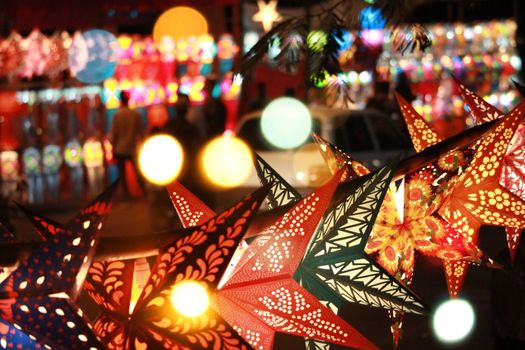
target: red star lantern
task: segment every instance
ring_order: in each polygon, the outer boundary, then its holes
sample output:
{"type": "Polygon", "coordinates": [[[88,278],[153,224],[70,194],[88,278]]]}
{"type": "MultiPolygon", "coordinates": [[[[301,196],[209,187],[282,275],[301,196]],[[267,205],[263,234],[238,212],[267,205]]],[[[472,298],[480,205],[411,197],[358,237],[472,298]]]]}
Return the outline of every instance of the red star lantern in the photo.
{"type": "MultiPolygon", "coordinates": [[[[518,128],[513,137],[506,151],[499,178],[499,183],[514,194],[525,200],[525,126],[522,122],[518,128]]],[[[485,101],[485,100],[475,93],[466,88],[461,82],[455,80],[463,99],[469,108],[475,120],[478,124],[501,118],[505,114],[485,101]]],[[[512,263],[513,262],[522,230],[517,228],[506,227],[506,235],[512,263]]]]}
{"type": "Polygon", "coordinates": [[[469,242],[476,243],[478,230],[482,224],[504,226],[518,229],[525,226],[525,202],[498,183],[499,174],[504,164],[503,160],[508,146],[523,116],[525,109],[525,104],[521,104],[506,116],[502,120],[493,131],[480,142],[474,155],[473,159],[465,171],[458,178],[439,212],[443,218],[449,222],[452,227],[466,235],[469,242]]]}
{"type": "Polygon", "coordinates": [[[209,210],[201,206],[203,213],[197,217],[185,216],[187,223],[197,223],[182,232],[182,237],[161,249],[148,281],[144,287],[134,307],[130,310],[134,265],[133,261],[113,262],[96,262],[91,268],[85,287],[94,300],[103,308],[103,314],[96,322],[94,327],[109,349],[156,349],[160,348],[191,349],[249,349],[249,346],[212,307],[202,314],[189,315],[177,309],[177,305],[190,302],[194,295],[189,295],[189,300],[181,300],[181,295],[174,292],[182,286],[193,285],[199,291],[204,290],[207,295],[215,293],[220,279],[227,267],[234,250],[243,237],[250,222],[267,193],[267,188],[263,188],[222,213],[215,215],[209,220],[202,219],[209,210]]]}
{"type": "Polygon", "coordinates": [[[329,182],[299,202],[278,220],[258,236],[249,246],[232,273],[216,295],[216,299],[220,312],[244,339],[248,341],[254,349],[272,349],[274,334],[277,331],[357,348],[376,348],[373,344],[350,326],[340,319],[297,283],[293,279],[293,275],[321,218],[340,180],[343,170],[337,173],[329,182]]]}

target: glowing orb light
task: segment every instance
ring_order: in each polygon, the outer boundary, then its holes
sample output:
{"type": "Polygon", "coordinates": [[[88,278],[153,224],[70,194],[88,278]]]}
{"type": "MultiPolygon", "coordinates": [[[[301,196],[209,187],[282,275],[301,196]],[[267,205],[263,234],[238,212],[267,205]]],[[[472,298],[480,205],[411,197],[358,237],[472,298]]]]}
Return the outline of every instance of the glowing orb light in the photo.
{"type": "Polygon", "coordinates": [[[205,313],[209,306],[210,300],[206,287],[202,284],[195,281],[187,280],[178,283],[172,288],[171,301],[173,306],[178,313],[187,317],[196,317],[205,313]]]}
{"type": "Polygon", "coordinates": [[[473,328],[475,320],[475,315],[471,306],[467,301],[459,299],[452,299],[454,300],[449,300],[440,305],[432,317],[433,329],[438,339],[443,342],[448,343],[452,343],[457,342],[465,338],[473,328]]]}
{"type": "Polygon", "coordinates": [[[326,46],[328,38],[327,34],[323,31],[319,30],[315,30],[308,33],[306,40],[307,44],[307,45],[311,50],[317,52],[322,51],[325,46],[326,46]]]}
{"type": "Polygon", "coordinates": [[[91,84],[100,82],[109,78],[114,74],[117,63],[117,54],[118,42],[116,37],[112,34],[104,30],[98,29],[93,29],[74,36],[72,44],[69,50],[68,59],[70,70],[75,77],[82,82],[91,84]]]}
{"type": "Polygon", "coordinates": [[[279,148],[286,149],[294,148],[304,143],[312,129],[312,121],[310,113],[306,106],[300,101],[296,99],[288,97],[281,97],[271,102],[263,111],[261,119],[261,129],[264,136],[271,144],[279,148]]]}
{"type": "Polygon", "coordinates": [[[204,16],[196,10],[192,8],[184,6],[178,6],[170,9],[161,14],[154,25],[153,32],[154,40],[159,44],[164,36],[171,37],[175,42],[179,39],[195,36],[195,37],[207,34],[208,32],[208,23],[204,16]]]}
{"type": "Polygon", "coordinates": [[[252,155],[248,146],[240,139],[230,134],[226,133],[225,135],[217,137],[209,142],[205,147],[202,153],[201,160],[201,165],[204,172],[208,179],[214,184],[221,187],[230,188],[242,184],[249,176],[253,166],[252,155]]]}
{"type": "Polygon", "coordinates": [[[163,186],[173,181],[179,174],[183,165],[184,157],[183,149],[178,141],[174,138],[165,134],[161,134],[149,138],[141,147],[138,158],[140,170],[147,180],[156,185],[163,186]]]}
{"type": "Polygon", "coordinates": [[[258,42],[259,38],[259,36],[257,32],[253,31],[248,31],[244,34],[243,41],[243,47],[244,53],[246,53],[258,42]]]}

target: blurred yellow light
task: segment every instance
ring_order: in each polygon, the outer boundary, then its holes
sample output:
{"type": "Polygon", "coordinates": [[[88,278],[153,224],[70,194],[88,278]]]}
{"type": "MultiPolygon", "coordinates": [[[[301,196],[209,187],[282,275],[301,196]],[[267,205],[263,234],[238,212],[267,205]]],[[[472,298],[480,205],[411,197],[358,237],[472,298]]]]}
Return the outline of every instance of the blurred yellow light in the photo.
{"type": "Polygon", "coordinates": [[[161,186],[171,183],[180,174],[184,159],[184,152],[179,142],[174,138],[165,134],[150,137],[141,147],[139,153],[139,168],[145,178],[152,183],[161,186]]]}
{"type": "Polygon", "coordinates": [[[242,184],[248,177],[253,167],[252,154],[248,146],[240,139],[230,134],[226,134],[210,141],[204,148],[201,159],[201,166],[207,178],[214,184],[218,186],[227,188],[236,186],[242,184]]]}
{"type": "Polygon", "coordinates": [[[165,11],[157,20],[153,29],[153,35],[154,39],[157,43],[161,43],[162,38],[166,36],[170,37],[175,41],[182,38],[187,38],[193,36],[200,36],[208,33],[208,23],[202,14],[196,10],[192,8],[184,6],[177,6],[165,11]]]}
{"type": "Polygon", "coordinates": [[[189,280],[176,283],[172,290],[171,301],[173,306],[178,313],[187,317],[196,317],[205,313],[209,306],[210,298],[205,285],[194,281],[189,280]]]}

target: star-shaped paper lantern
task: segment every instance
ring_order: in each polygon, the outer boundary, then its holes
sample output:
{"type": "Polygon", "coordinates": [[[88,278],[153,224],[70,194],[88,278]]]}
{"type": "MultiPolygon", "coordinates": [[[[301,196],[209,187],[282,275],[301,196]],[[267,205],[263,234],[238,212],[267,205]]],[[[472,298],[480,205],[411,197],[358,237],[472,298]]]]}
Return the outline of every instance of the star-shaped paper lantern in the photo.
{"type": "Polygon", "coordinates": [[[449,222],[452,227],[466,235],[469,242],[476,243],[478,230],[482,224],[504,226],[517,229],[525,226],[525,204],[523,200],[513,194],[498,182],[499,174],[502,170],[506,150],[513,136],[517,129],[525,111],[525,104],[521,104],[505,116],[493,131],[480,142],[474,155],[473,159],[465,171],[459,177],[440,210],[441,216],[449,222]]]}
{"type": "MultiPolygon", "coordinates": [[[[525,200],[525,125],[521,123],[514,135],[507,149],[499,179],[499,183],[514,194],[525,200]]],[[[461,82],[455,80],[463,99],[469,108],[475,120],[478,124],[501,118],[504,114],[475,93],[466,88],[461,82]]],[[[506,227],[506,234],[511,260],[514,261],[517,246],[522,232],[521,228],[506,227]]]]}
{"type": "Polygon", "coordinates": [[[387,166],[364,179],[356,181],[355,190],[329,212],[320,226],[298,270],[298,276],[305,287],[324,300],[339,307],[346,301],[393,310],[422,313],[424,308],[418,298],[399,282],[364,251],[369,236],[390,183],[393,172],[393,166],[387,166]]]}
{"type": "MultiPolygon", "coordinates": [[[[421,312],[423,306],[416,300],[412,305],[408,300],[414,295],[372,260],[372,270],[368,276],[372,282],[368,286],[363,287],[364,275],[356,274],[356,282],[347,277],[340,276],[340,285],[345,285],[352,293],[340,296],[328,286],[321,283],[319,278],[313,277],[313,282],[309,273],[303,274],[310,283],[304,285],[307,289],[313,285],[318,288],[308,290],[322,299],[323,304],[327,304],[331,310],[337,312],[338,308],[346,301],[356,301],[367,305],[391,307],[401,310],[412,308],[421,312]],[[332,295],[331,302],[325,300],[327,295],[332,295]],[[351,300],[350,296],[356,297],[351,300]]],[[[275,182],[283,182],[278,186],[272,185],[278,191],[269,191],[270,203],[278,202],[275,197],[282,198],[290,198],[282,195],[283,191],[295,191],[290,185],[265,162],[260,157],[257,165],[260,178],[262,183],[275,182]]],[[[181,194],[188,192],[178,183],[168,190],[174,193],[171,198],[178,198],[178,206],[182,205],[196,210],[202,206],[194,196],[189,196],[181,202],[181,194]]],[[[247,337],[252,336],[258,339],[265,339],[265,328],[263,324],[247,333],[247,337]]],[[[327,216],[339,215],[342,220],[345,212],[338,206],[332,210],[327,216]]],[[[356,234],[346,232],[348,228],[339,230],[339,238],[356,234]]],[[[326,233],[317,231],[316,236],[320,246],[326,233]]],[[[328,346],[309,341],[309,346],[328,346]]],[[[297,271],[296,278],[301,277],[302,264],[297,271]]],[[[347,210],[353,210],[356,206],[346,205],[347,210]]],[[[250,321],[252,325],[257,323],[258,319],[254,318],[250,321]]],[[[271,346],[271,341],[267,345],[257,344],[263,348],[271,346]]],[[[370,195],[368,190],[362,197],[370,195]]],[[[367,257],[361,250],[361,256],[367,257]]],[[[265,243],[267,238],[260,240],[265,243]]],[[[289,204],[285,200],[284,205],[289,204]]],[[[250,319],[249,314],[245,317],[250,319]]],[[[357,192],[362,193],[359,189],[357,192]]]]}
{"type": "Polygon", "coordinates": [[[0,302],[3,306],[0,310],[2,320],[1,329],[8,332],[0,332],[0,344],[7,344],[6,348],[21,348],[103,349],[102,345],[92,331],[88,321],[74,301],[84,280],[99,239],[103,219],[110,210],[110,198],[115,186],[113,185],[53,235],[48,237],[7,279],[0,284],[0,302]]]}
{"type": "MultiPolygon", "coordinates": [[[[193,294],[186,299],[176,291],[191,285],[200,293],[203,289],[211,299],[232,255],[234,250],[243,237],[250,222],[267,193],[268,188],[262,188],[227,210],[201,223],[200,218],[185,216],[188,223],[196,222],[194,226],[180,232],[183,237],[162,248],[151,271],[151,275],[132,311],[130,313],[131,284],[134,265],[131,261],[105,262],[97,262],[92,266],[85,287],[88,292],[104,311],[95,324],[95,329],[109,348],[130,349],[157,349],[161,348],[192,349],[249,349],[249,346],[215,310],[211,308],[201,315],[189,316],[176,307],[192,302],[193,294]]],[[[210,210],[203,207],[201,217],[210,210]]]]}
{"type": "Polygon", "coordinates": [[[277,7],[278,3],[277,0],[270,0],[268,3],[264,0],[258,0],[257,3],[258,8],[258,12],[252,17],[253,21],[262,23],[264,31],[267,32],[272,29],[273,23],[281,21],[282,19],[281,15],[277,11],[277,7]]]}
{"type": "Polygon", "coordinates": [[[272,225],[263,232],[250,244],[229,278],[216,295],[220,312],[251,345],[255,349],[272,349],[275,331],[359,348],[375,348],[373,344],[320,303],[316,298],[300,286],[292,277],[300,262],[308,243],[318,224],[339,182],[342,170],[326,184],[299,202],[272,225]]]}
{"type": "Polygon", "coordinates": [[[367,175],[370,171],[367,167],[333,145],[315,133],[312,133],[313,138],[317,144],[320,152],[331,173],[334,174],[340,169],[346,166],[346,170],[342,177],[342,181],[349,181],[361,176],[367,175]]]}
{"type": "Polygon", "coordinates": [[[268,204],[270,209],[274,209],[283,206],[297,202],[302,198],[295,188],[290,185],[276,172],[270,166],[266,161],[257,154],[256,153],[255,165],[258,176],[262,184],[271,186],[270,192],[267,198],[268,204]]]}
{"type": "Polygon", "coordinates": [[[420,152],[430,146],[442,141],[442,138],[438,135],[436,131],[432,129],[407,101],[400,95],[396,93],[396,97],[413,143],[416,152],[420,152]]]}

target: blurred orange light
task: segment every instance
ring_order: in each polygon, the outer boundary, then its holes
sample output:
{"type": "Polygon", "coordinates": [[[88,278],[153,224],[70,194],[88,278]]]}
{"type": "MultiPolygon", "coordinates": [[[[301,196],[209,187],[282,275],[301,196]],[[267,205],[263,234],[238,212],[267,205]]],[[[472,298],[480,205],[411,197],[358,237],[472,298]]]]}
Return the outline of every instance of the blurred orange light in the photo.
{"type": "Polygon", "coordinates": [[[154,39],[157,43],[161,42],[162,38],[166,36],[170,37],[175,41],[182,38],[187,38],[193,36],[200,36],[208,33],[208,23],[202,14],[196,10],[192,8],[184,6],[177,6],[165,11],[157,20],[153,29],[153,35],[154,39]]]}

